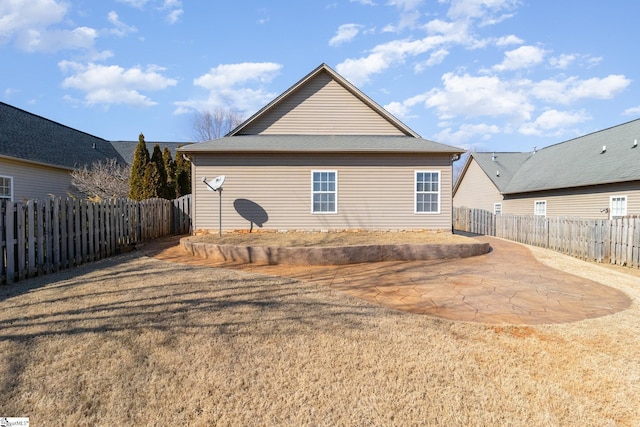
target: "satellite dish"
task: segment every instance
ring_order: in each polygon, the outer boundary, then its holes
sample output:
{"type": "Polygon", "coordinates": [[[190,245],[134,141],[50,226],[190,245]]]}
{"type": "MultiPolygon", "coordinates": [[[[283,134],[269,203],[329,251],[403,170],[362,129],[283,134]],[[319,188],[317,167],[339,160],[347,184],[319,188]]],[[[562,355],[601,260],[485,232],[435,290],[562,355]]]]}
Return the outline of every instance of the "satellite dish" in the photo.
{"type": "Polygon", "coordinates": [[[210,185],[214,190],[218,190],[223,184],[225,180],[225,175],[220,175],[213,180],[210,185]]]}

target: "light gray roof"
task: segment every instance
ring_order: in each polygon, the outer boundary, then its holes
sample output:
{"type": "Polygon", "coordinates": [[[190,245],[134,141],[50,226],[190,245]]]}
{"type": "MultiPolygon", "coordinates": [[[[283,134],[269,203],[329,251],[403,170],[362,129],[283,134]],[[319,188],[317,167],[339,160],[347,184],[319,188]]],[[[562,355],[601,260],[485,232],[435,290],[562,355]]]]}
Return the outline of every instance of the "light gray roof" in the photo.
{"type": "Polygon", "coordinates": [[[121,157],[109,141],[71,128],[12,106],[4,103],[0,102],[0,156],[18,159],[68,169],[72,169],[113,158],[122,161],[121,157]]]}
{"type": "Polygon", "coordinates": [[[475,152],[470,155],[486,173],[489,178],[500,192],[504,192],[518,170],[531,155],[531,153],[505,152],[485,153],[487,152],[475,152]]]}
{"type": "Polygon", "coordinates": [[[639,119],[540,149],[534,153],[497,153],[497,162],[491,162],[491,153],[472,153],[474,158],[503,194],[512,194],[555,189],[588,186],[621,182],[640,181],[640,119],[639,119]],[[500,164],[504,165],[499,179],[495,177],[496,171],[500,164]],[[502,181],[502,177],[509,178],[502,181]]]}
{"type": "Polygon", "coordinates": [[[359,152],[382,153],[461,153],[465,150],[424,139],[410,136],[350,135],[238,135],[190,145],[180,148],[179,152],[192,153],[217,152],[238,153],[242,152],[263,153],[289,153],[293,152],[308,153],[318,152],[329,153],[355,153],[359,152]]]}

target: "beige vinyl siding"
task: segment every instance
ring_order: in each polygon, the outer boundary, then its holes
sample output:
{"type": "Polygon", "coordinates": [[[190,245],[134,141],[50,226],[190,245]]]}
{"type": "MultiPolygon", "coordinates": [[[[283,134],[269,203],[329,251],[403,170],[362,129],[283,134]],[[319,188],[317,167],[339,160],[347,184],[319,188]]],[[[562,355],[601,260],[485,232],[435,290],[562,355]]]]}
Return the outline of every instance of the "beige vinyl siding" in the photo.
{"type": "Polygon", "coordinates": [[[31,199],[48,198],[52,194],[56,196],[65,196],[69,193],[71,185],[71,180],[70,171],[11,159],[0,158],[0,175],[5,176],[11,176],[13,179],[13,201],[22,201],[31,199]]]}
{"type": "Polygon", "coordinates": [[[494,208],[494,203],[499,203],[503,201],[503,197],[497,189],[494,184],[480,167],[474,159],[472,159],[465,173],[463,182],[462,180],[454,196],[454,206],[481,209],[493,212],[494,208]]]}
{"type": "Polygon", "coordinates": [[[280,103],[243,129],[240,134],[250,135],[265,134],[304,134],[347,135],[351,134],[368,135],[404,135],[404,133],[349,91],[333,79],[326,73],[321,73],[291,94],[280,103]]]}
{"type": "Polygon", "coordinates": [[[239,201],[248,201],[259,205],[269,217],[262,228],[276,230],[404,229],[451,229],[451,169],[449,156],[388,155],[382,156],[367,154],[333,156],[329,155],[302,156],[298,155],[243,156],[195,155],[192,160],[196,171],[193,188],[195,212],[194,230],[217,230],[219,194],[207,190],[202,181],[203,175],[210,179],[218,175],[226,175],[222,196],[222,225],[224,230],[248,230],[252,224],[238,213],[234,207],[239,201]],[[331,170],[337,172],[338,189],[337,196],[338,214],[312,214],[311,209],[311,174],[312,170],[331,170]],[[441,174],[440,214],[414,214],[415,170],[438,170],[441,174]]]}
{"type": "Polygon", "coordinates": [[[533,215],[534,201],[539,200],[546,200],[547,217],[553,217],[563,216],[570,217],[577,217],[595,219],[608,219],[609,213],[603,211],[610,207],[610,196],[627,196],[627,215],[640,215],[640,182],[636,182],[584,187],[574,189],[558,190],[532,193],[518,196],[513,195],[505,197],[503,204],[503,213],[522,215],[533,215]]]}

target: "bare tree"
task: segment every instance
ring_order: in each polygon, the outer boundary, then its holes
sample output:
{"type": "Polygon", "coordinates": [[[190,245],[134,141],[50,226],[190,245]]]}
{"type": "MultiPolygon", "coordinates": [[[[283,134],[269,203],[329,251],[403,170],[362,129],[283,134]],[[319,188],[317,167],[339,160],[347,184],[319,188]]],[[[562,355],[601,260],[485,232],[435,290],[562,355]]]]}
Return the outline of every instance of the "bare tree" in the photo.
{"type": "Polygon", "coordinates": [[[242,121],[241,115],[231,110],[219,107],[211,111],[199,111],[194,113],[193,126],[194,136],[197,142],[212,140],[219,138],[225,135],[239,125],[242,121]]]}
{"type": "Polygon", "coordinates": [[[72,180],[72,186],[91,200],[99,200],[109,198],[124,198],[128,197],[129,189],[130,169],[128,166],[119,164],[115,159],[110,159],[104,162],[100,161],[92,163],[90,168],[86,165],[81,169],[77,169],[71,172],[72,180]]]}

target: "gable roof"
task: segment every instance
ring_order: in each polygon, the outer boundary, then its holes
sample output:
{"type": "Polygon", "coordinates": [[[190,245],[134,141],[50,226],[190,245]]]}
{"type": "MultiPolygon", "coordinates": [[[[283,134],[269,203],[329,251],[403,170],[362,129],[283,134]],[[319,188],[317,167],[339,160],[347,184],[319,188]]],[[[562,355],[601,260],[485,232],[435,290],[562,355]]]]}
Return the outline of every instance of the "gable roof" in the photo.
{"type": "Polygon", "coordinates": [[[392,115],[336,72],[327,65],[323,63],[300,80],[244,122],[230,132],[225,136],[233,136],[245,134],[247,130],[259,120],[265,119],[274,114],[277,107],[292,99],[295,93],[299,91],[303,88],[310,85],[313,80],[317,80],[320,76],[325,75],[338,84],[354,97],[376,113],[384,120],[397,129],[399,133],[409,136],[419,137],[419,135],[392,115]]]}
{"type": "Polygon", "coordinates": [[[492,153],[471,153],[473,157],[502,194],[510,194],[615,183],[619,182],[640,181],[640,119],[615,126],[527,153],[496,153],[496,162],[491,161],[492,153]],[[501,171],[500,177],[495,177],[497,169],[501,171]]]}
{"type": "Polygon", "coordinates": [[[465,150],[424,139],[377,104],[325,64],[322,64],[224,137],[214,140],[199,143],[180,148],[179,152],[192,153],[215,152],[238,153],[365,153],[438,153],[461,154],[465,150]],[[304,126],[314,124],[314,108],[321,108],[319,115],[323,121],[332,120],[325,115],[327,110],[334,111],[334,106],[324,104],[305,107],[304,118],[284,118],[291,121],[302,120],[303,125],[298,127],[303,133],[293,133],[259,132],[265,126],[255,124],[260,121],[272,124],[283,117],[282,112],[276,112],[279,106],[286,105],[285,111],[293,110],[318,93],[308,88],[317,83],[326,87],[327,80],[339,85],[341,94],[357,100],[356,105],[360,113],[365,109],[368,116],[365,126],[358,122],[359,117],[353,117],[339,112],[343,125],[352,123],[362,129],[366,129],[372,115],[378,119],[378,126],[382,120],[387,127],[381,132],[350,133],[329,132],[330,126],[319,126],[325,132],[318,132],[317,128],[304,132],[304,126]]]}
{"type": "Polygon", "coordinates": [[[90,165],[94,162],[114,158],[118,161],[123,161],[122,157],[113,147],[110,142],[92,135],[71,128],[4,103],[0,102],[0,157],[19,159],[24,161],[71,170],[86,165],[90,165]]]}

